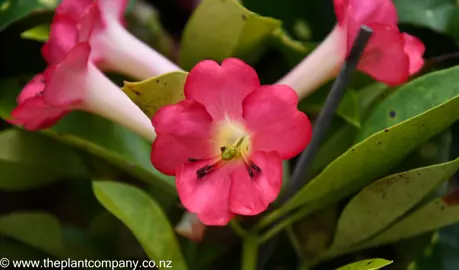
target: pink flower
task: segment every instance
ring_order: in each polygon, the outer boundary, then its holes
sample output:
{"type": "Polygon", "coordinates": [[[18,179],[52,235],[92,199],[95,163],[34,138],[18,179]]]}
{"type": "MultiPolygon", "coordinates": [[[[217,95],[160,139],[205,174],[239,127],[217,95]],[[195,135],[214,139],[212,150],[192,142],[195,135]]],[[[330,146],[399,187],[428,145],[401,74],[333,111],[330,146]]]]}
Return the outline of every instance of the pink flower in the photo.
{"type": "Polygon", "coordinates": [[[152,141],[156,135],[149,119],[127,96],[89,61],[90,47],[87,41],[76,45],[69,51],[60,63],[45,70],[44,75],[37,75],[23,90],[18,99],[18,106],[12,113],[13,123],[21,125],[27,129],[34,130],[50,127],[69,111],[74,110],[85,110],[99,115],[125,126],[152,141]]]}
{"type": "Polygon", "coordinates": [[[261,86],[256,72],[248,65],[237,59],[226,59],[221,66],[212,61],[202,61],[189,72],[185,86],[185,100],[178,103],[161,108],[151,120],[158,135],[152,146],[151,160],[153,165],[163,173],[176,176],[176,183],[181,202],[191,213],[196,213],[201,221],[207,225],[226,225],[234,215],[255,215],[265,210],[270,203],[274,201],[280,190],[282,179],[282,160],[292,158],[305,148],[311,137],[311,125],[306,115],[297,110],[298,97],[290,87],[283,85],[261,86]]]}
{"type": "Polygon", "coordinates": [[[67,114],[67,111],[60,108],[51,106],[45,103],[43,96],[43,91],[45,87],[45,79],[43,74],[38,74],[26,85],[20,94],[17,99],[18,106],[11,112],[12,119],[8,120],[11,124],[22,125],[25,129],[33,131],[50,127],[67,114]]]}
{"type": "Polygon", "coordinates": [[[334,29],[315,51],[279,82],[293,86],[302,98],[309,94],[324,82],[336,76],[357,35],[360,25],[366,25],[373,29],[374,33],[370,40],[358,65],[358,69],[368,74],[377,80],[393,86],[406,82],[410,76],[419,71],[424,63],[422,56],[425,50],[423,43],[417,38],[408,34],[400,32],[397,26],[397,15],[395,7],[391,0],[334,0],[335,10],[338,22],[334,29]]]}
{"type": "Polygon", "coordinates": [[[58,7],[51,28],[50,39],[42,49],[43,55],[49,64],[53,65],[59,63],[69,50],[79,42],[89,41],[92,49],[90,58],[101,70],[118,72],[132,77],[141,80],[169,72],[180,70],[177,66],[129,33],[124,26],[123,16],[129,0],[64,0],[58,7]]]}

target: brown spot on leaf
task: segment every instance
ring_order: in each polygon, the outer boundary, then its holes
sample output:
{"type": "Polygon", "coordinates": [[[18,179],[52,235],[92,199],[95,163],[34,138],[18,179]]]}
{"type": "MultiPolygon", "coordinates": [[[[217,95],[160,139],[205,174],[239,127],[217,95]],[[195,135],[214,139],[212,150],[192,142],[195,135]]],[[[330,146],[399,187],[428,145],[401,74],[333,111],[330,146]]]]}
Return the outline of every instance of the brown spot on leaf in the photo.
{"type": "Polygon", "coordinates": [[[242,18],[245,22],[247,20],[247,16],[244,14],[243,13],[242,18]]]}
{"type": "Polygon", "coordinates": [[[442,197],[442,200],[445,204],[450,205],[459,205],[459,190],[455,190],[455,191],[449,194],[442,197]]]}
{"type": "Polygon", "coordinates": [[[384,132],[389,132],[389,129],[384,129],[384,132]]]}
{"type": "Polygon", "coordinates": [[[396,116],[396,112],[393,110],[392,109],[389,113],[389,115],[391,118],[395,118],[396,116]]]}
{"type": "Polygon", "coordinates": [[[137,96],[140,96],[140,93],[138,91],[132,90],[137,96]]]}

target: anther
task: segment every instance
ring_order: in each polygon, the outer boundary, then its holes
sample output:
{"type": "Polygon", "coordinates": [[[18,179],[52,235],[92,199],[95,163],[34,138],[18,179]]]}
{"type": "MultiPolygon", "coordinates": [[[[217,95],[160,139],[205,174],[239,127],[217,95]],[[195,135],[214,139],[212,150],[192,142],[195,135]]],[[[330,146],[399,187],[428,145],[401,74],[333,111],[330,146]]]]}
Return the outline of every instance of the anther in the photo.
{"type": "Polygon", "coordinates": [[[249,163],[251,167],[252,168],[258,172],[259,173],[261,173],[261,168],[256,165],[256,164],[251,161],[249,161],[249,163]]]}
{"type": "Polygon", "coordinates": [[[199,179],[203,178],[203,177],[211,172],[218,164],[218,162],[213,164],[207,165],[201,168],[196,171],[196,174],[199,179]]]}

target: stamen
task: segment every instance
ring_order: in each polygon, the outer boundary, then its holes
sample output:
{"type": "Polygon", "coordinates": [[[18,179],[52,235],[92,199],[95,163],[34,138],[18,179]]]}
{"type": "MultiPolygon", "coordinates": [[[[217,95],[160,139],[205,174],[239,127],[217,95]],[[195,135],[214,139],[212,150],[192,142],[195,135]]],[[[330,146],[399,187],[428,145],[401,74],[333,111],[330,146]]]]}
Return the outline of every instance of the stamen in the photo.
{"type": "Polygon", "coordinates": [[[251,166],[248,165],[250,164],[245,163],[246,168],[250,177],[253,178],[255,176],[251,166]]]}
{"type": "Polygon", "coordinates": [[[212,164],[207,165],[197,170],[196,173],[197,177],[200,179],[202,178],[213,171],[221,162],[222,161],[218,161],[212,164]]]}
{"type": "Polygon", "coordinates": [[[252,168],[258,172],[259,173],[261,173],[261,168],[259,167],[254,163],[252,163],[254,162],[250,160],[249,163],[251,167],[252,168]]]}

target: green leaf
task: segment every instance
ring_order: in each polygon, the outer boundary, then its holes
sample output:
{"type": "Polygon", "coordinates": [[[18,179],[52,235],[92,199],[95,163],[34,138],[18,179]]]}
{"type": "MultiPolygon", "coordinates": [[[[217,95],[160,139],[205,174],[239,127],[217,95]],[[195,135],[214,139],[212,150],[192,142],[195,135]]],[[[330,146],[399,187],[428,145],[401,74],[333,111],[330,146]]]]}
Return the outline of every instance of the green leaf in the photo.
{"type": "Polygon", "coordinates": [[[212,59],[217,61],[221,61],[228,57],[233,56],[242,58],[255,49],[260,49],[260,46],[265,44],[272,36],[274,30],[280,27],[281,22],[275,19],[260,16],[246,9],[236,0],[204,0],[197,8],[187,24],[182,37],[182,42],[180,58],[180,63],[182,67],[188,70],[200,61],[206,59],[212,59]]]}
{"type": "Polygon", "coordinates": [[[145,114],[151,117],[155,114],[157,110],[164,106],[176,103],[184,99],[184,87],[186,78],[188,73],[179,71],[175,72],[169,73],[138,82],[124,82],[123,90],[137,106],[139,106],[145,114]]]}
{"type": "Polygon", "coordinates": [[[459,119],[459,98],[455,97],[459,94],[459,85],[454,82],[459,75],[459,66],[430,74],[415,80],[399,89],[392,95],[379,104],[372,115],[362,128],[362,134],[372,135],[354,146],[334,161],[306,186],[301,189],[295,196],[282,207],[283,212],[306,204],[310,212],[327,204],[340,200],[382,176],[401,161],[418,146],[443,130],[459,119]],[[390,116],[392,111],[396,112],[395,120],[390,116]],[[388,129],[384,127],[396,124],[388,129]]]}
{"type": "MultiPolygon", "coordinates": [[[[434,114],[435,110],[442,107],[448,107],[452,103],[457,102],[456,99],[459,94],[459,85],[454,82],[459,74],[459,65],[455,67],[431,73],[415,80],[401,87],[377,106],[372,113],[361,130],[358,137],[359,141],[369,136],[374,133],[407,120],[416,116],[420,116],[429,117],[430,114],[434,114]]],[[[444,114],[441,118],[447,118],[449,117],[457,119],[457,109],[449,114],[444,114]]],[[[428,123],[424,124],[423,129],[429,130],[431,128],[428,123]]],[[[415,135],[417,130],[412,130],[410,128],[409,132],[415,135]]]]}
{"type": "Polygon", "coordinates": [[[10,24],[25,17],[33,12],[37,12],[53,10],[58,4],[58,0],[2,0],[0,3],[0,30],[2,30],[10,24]]]}
{"type": "Polygon", "coordinates": [[[8,130],[0,133],[0,189],[16,191],[32,189],[41,186],[46,185],[55,181],[66,178],[88,178],[88,173],[82,162],[76,154],[71,149],[64,145],[39,134],[35,134],[17,130],[8,130]]]}
{"type": "Polygon", "coordinates": [[[13,240],[5,238],[1,238],[0,245],[0,252],[1,256],[10,260],[41,260],[49,256],[45,253],[39,251],[31,247],[13,240]]]}
{"type": "Polygon", "coordinates": [[[357,247],[359,249],[382,245],[413,237],[455,223],[459,221],[459,193],[457,192],[431,201],[396,223],[380,234],[368,241],[357,247]]]}
{"type": "MultiPolygon", "coordinates": [[[[51,128],[43,131],[47,135],[60,141],[88,152],[103,159],[146,182],[150,183],[157,188],[162,190],[172,195],[176,196],[175,184],[174,178],[160,173],[152,166],[149,159],[151,148],[151,144],[136,134],[127,129],[101,117],[87,113],[78,111],[75,111],[66,116],[51,128]]],[[[17,94],[19,93],[22,85],[31,77],[22,77],[0,80],[0,88],[5,90],[0,95],[0,116],[4,118],[8,118],[11,110],[15,107],[17,94]]]]}
{"type": "Polygon", "coordinates": [[[63,234],[59,220],[50,214],[37,212],[38,213],[30,212],[25,212],[23,213],[14,213],[0,217],[0,235],[6,236],[13,239],[33,247],[41,251],[54,256],[57,258],[61,258],[65,257],[64,252],[63,234]]]}
{"type": "Polygon", "coordinates": [[[149,258],[153,260],[171,260],[174,269],[187,269],[185,262],[183,258],[176,238],[169,222],[163,211],[155,201],[143,191],[135,187],[128,185],[114,182],[98,181],[93,181],[93,188],[95,195],[99,202],[110,212],[125,224],[132,232],[141,244],[149,258]]]}
{"type": "Polygon", "coordinates": [[[340,217],[332,248],[340,248],[354,245],[380,232],[402,216],[436,188],[440,183],[449,179],[459,169],[459,159],[451,162],[417,169],[389,176],[373,183],[365,188],[360,192],[347,204],[340,217]]]}
{"type": "Polygon", "coordinates": [[[383,259],[375,258],[377,259],[369,259],[356,262],[343,266],[337,269],[338,270],[375,270],[380,269],[384,267],[393,263],[393,261],[391,261],[383,259]]]}
{"type": "Polygon", "coordinates": [[[48,40],[49,36],[50,29],[50,25],[46,24],[42,24],[44,25],[39,25],[32,28],[21,33],[21,38],[25,39],[29,39],[41,42],[45,42],[48,40]]]}
{"type": "Polygon", "coordinates": [[[63,226],[59,220],[53,215],[43,212],[17,212],[0,217],[0,234],[32,247],[40,251],[59,259],[99,259],[103,258],[98,251],[93,248],[93,244],[85,232],[63,226]]]}
{"type": "Polygon", "coordinates": [[[399,18],[400,23],[406,23],[429,28],[438,32],[451,35],[457,39],[459,39],[459,26],[457,22],[459,19],[459,6],[455,0],[394,0],[399,18]]]}

